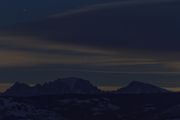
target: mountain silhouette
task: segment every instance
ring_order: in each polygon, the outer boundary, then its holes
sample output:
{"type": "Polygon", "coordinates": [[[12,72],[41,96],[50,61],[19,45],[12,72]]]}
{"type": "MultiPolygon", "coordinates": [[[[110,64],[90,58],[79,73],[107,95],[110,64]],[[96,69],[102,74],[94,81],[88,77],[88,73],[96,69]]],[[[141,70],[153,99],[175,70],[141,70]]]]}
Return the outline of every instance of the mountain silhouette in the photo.
{"type": "Polygon", "coordinates": [[[167,90],[156,86],[150,84],[137,81],[134,81],[132,82],[126,86],[116,91],[119,93],[132,94],[147,94],[158,93],[156,94],[161,93],[167,93],[171,92],[167,90]]]}
{"type": "Polygon", "coordinates": [[[57,79],[57,80],[42,84],[38,84],[34,86],[30,86],[26,84],[17,82],[11,87],[6,91],[5,90],[4,95],[11,96],[30,96],[47,95],[52,95],[69,94],[95,94],[100,93],[100,90],[96,87],[91,84],[88,80],[84,80],[79,78],[73,78],[73,77],[71,78],[57,79]]]}

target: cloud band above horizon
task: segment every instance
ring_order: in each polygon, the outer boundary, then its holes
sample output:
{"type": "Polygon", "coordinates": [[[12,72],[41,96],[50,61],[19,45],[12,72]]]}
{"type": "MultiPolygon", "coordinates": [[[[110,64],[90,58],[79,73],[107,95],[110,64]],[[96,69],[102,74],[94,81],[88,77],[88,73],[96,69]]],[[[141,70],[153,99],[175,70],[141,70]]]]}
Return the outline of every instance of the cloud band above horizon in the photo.
{"type": "MultiPolygon", "coordinates": [[[[142,2],[141,6],[139,7],[135,5],[122,8],[120,4],[111,3],[96,5],[54,16],[46,20],[18,26],[4,28],[0,30],[0,72],[5,73],[0,77],[2,82],[22,81],[26,81],[29,83],[40,82],[56,78],[60,76],[73,76],[84,77],[87,79],[94,79],[94,83],[101,85],[105,85],[109,84],[115,85],[116,83],[120,84],[124,84],[124,81],[139,80],[144,80],[151,81],[155,83],[161,80],[161,84],[168,87],[171,86],[176,87],[180,85],[175,83],[169,84],[169,81],[177,81],[180,77],[180,70],[179,27],[179,14],[176,14],[173,10],[168,12],[169,17],[164,16],[166,8],[177,6],[170,1],[164,2],[163,6],[159,6],[161,1],[149,3],[149,0],[144,6],[144,2],[138,0],[138,4],[142,2]],[[106,79],[110,79],[108,83],[106,79]],[[162,82],[163,78],[165,83],[162,82]]],[[[128,1],[122,4],[126,4],[130,5],[128,1]]]]}

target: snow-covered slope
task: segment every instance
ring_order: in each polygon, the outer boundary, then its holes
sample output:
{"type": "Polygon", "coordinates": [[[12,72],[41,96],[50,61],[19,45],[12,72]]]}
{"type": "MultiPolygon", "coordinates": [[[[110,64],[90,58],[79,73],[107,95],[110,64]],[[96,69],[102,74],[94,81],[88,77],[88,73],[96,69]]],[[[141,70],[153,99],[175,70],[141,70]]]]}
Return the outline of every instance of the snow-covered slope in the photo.
{"type": "Polygon", "coordinates": [[[14,100],[10,98],[0,98],[0,111],[1,115],[0,116],[0,120],[64,120],[64,119],[58,116],[54,113],[50,111],[41,109],[38,109],[33,106],[23,103],[17,102],[14,100]]]}

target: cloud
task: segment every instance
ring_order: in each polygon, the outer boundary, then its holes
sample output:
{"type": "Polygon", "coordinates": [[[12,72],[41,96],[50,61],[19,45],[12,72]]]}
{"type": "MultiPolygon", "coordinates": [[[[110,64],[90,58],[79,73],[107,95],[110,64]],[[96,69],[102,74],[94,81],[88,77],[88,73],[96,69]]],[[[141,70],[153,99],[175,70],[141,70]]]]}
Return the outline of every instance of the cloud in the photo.
{"type": "Polygon", "coordinates": [[[122,65],[126,65],[145,64],[151,64],[155,62],[151,61],[146,61],[148,60],[143,61],[143,59],[139,59],[127,61],[129,60],[125,58],[118,58],[118,59],[115,57],[119,57],[118,56],[106,55],[101,55],[99,56],[95,54],[96,55],[72,55],[57,53],[56,54],[54,53],[43,52],[16,50],[1,50],[0,53],[0,66],[3,67],[9,67],[27,66],[45,65],[50,64],[55,64],[80,65],[88,65],[99,66],[106,67],[104,66],[122,65]],[[112,59],[113,57],[116,58],[116,62],[112,59]]]}
{"type": "Polygon", "coordinates": [[[82,13],[84,13],[92,11],[99,10],[106,8],[117,7],[123,7],[133,5],[140,5],[152,3],[156,3],[169,2],[175,2],[178,0],[133,0],[131,1],[126,1],[114,2],[104,3],[92,5],[88,6],[84,8],[70,10],[63,13],[53,15],[49,16],[49,18],[60,17],[62,17],[74,15],[82,13]]]}
{"type": "MultiPolygon", "coordinates": [[[[100,66],[105,66],[122,65],[127,64],[125,65],[144,64],[152,64],[156,63],[156,61],[152,59],[146,58],[136,58],[129,56],[133,53],[129,53],[127,50],[117,51],[111,49],[99,48],[94,48],[90,46],[77,45],[61,43],[59,42],[54,42],[42,40],[39,38],[27,36],[14,36],[11,35],[7,36],[0,36],[0,47],[1,45],[0,54],[0,66],[3,67],[9,67],[14,66],[12,67],[23,66],[34,66],[38,65],[55,64],[72,64],[100,66]]],[[[133,54],[137,54],[139,53],[135,53],[133,54]]]]}
{"type": "MultiPolygon", "coordinates": [[[[35,30],[35,33],[29,33],[32,34],[28,36],[24,35],[27,32],[19,31],[15,31],[14,35],[6,32],[6,36],[1,33],[0,38],[0,67],[34,67],[38,66],[51,65],[67,65],[76,66],[76,71],[81,66],[87,66],[85,70],[81,71],[90,72],[112,73],[145,74],[162,74],[166,73],[171,74],[179,74],[180,69],[177,69],[177,65],[179,61],[177,57],[180,53],[161,51],[146,51],[146,49],[134,49],[130,47],[124,49],[122,44],[123,40],[118,42],[115,40],[110,40],[106,41],[105,40],[106,44],[101,44],[102,40],[101,39],[98,41],[102,46],[95,47],[93,46],[95,42],[87,41],[87,44],[80,44],[83,40],[79,40],[72,42],[75,39],[66,42],[67,41],[63,40],[65,42],[56,42],[62,40],[52,40],[54,34],[49,34],[50,37],[43,37],[47,32],[42,31],[42,36],[37,37],[36,35],[40,32],[35,30]],[[116,42],[111,45],[115,45],[114,49],[108,46],[114,41],[116,42]],[[88,68],[89,67],[93,67],[93,70],[88,68]],[[102,70],[97,70],[96,68],[100,68],[102,70]],[[77,44],[71,44],[75,42],[77,44]],[[117,69],[117,67],[120,68],[122,69],[117,69]],[[110,70],[103,70],[108,69],[110,70]]],[[[159,0],[157,1],[130,1],[110,3],[104,4],[100,4],[92,6],[75,11],[65,13],[65,15],[70,15],[89,11],[103,8],[107,7],[131,5],[146,3],[163,2],[173,2],[168,0],[164,1],[159,0]]],[[[132,44],[136,46],[136,40],[132,40],[128,41],[130,46],[132,44]]],[[[33,32],[36,28],[33,25],[32,30],[33,32]]],[[[42,30],[41,25],[37,27],[42,30]]],[[[53,26],[52,32],[56,30],[53,26]]],[[[68,70],[71,71],[71,69],[64,69],[64,71],[68,70]]],[[[29,28],[25,26],[25,30],[29,28]]],[[[59,15],[55,16],[59,18],[59,15]]],[[[46,26],[49,26],[48,22],[46,26]]]]}
{"type": "Polygon", "coordinates": [[[104,73],[114,73],[118,74],[122,73],[133,74],[179,74],[180,69],[175,69],[179,67],[179,62],[176,57],[179,53],[173,53],[155,52],[157,53],[152,52],[148,52],[133,50],[123,49],[117,50],[102,48],[94,48],[90,46],[77,45],[61,43],[62,42],[56,42],[46,41],[36,37],[26,36],[14,36],[10,35],[8,36],[0,36],[0,47],[1,45],[0,54],[0,67],[29,67],[33,66],[34,67],[38,66],[51,65],[72,65],[86,66],[85,69],[78,69],[80,68],[72,69],[62,69],[65,71],[72,71],[104,73]]]}
{"type": "MultiPolygon", "coordinates": [[[[119,29],[100,31],[107,27],[105,23],[103,26],[98,26],[99,23],[104,20],[104,16],[98,23],[95,16],[95,22],[91,23],[91,19],[88,18],[89,21],[84,22],[81,18],[85,18],[87,16],[83,16],[73,21],[75,19],[64,19],[69,22],[64,22],[58,19],[52,19],[52,21],[39,22],[32,24],[32,28],[30,25],[11,27],[7,30],[1,29],[0,38],[0,70],[3,74],[0,78],[2,82],[11,82],[15,80],[24,81],[28,83],[37,82],[55,79],[60,76],[75,76],[84,77],[91,80],[95,79],[101,85],[115,85],[123,83],[123,79],[125,81],[134,80],[151,81],[155,83],[160,80],[159,84],[169,87],[179,86],[180,68],[180,61],[179,52],[170,51],[169,49],[163,49],[163,43],[169,47],[170,45],[174,45],[178,42],[173,39],[166,38],[163,36],[164,32],[160,31],[160,35],[164,37],[161,39],[156,38],[156,34],[144,34],[143,31],[149,28],[138,31],[136,27],[138,28],[142,26],[143,29],[146,25],[137,23],[142,23],[146,19],[151,20],[151,16],[144,19],[140,18],[142,21],[135,21],[135,26],[129,27],[131,19],[127,17],[127,25],[125,21],[121,21],[122,16],[120,15],[117,21],[120,23],[122,22],[128,30],[124,32],[124,28],[120,26],[116,26],[119,29]],[[127,31],[127,38],[120,37],[115,38],[121,33],[125,35],[127,31]],[[92,28],[103,27],[102,29],[96,29],[89,30],[89,26],[91,27],[92,24],[92,28]],[[147,51],[146,47],[150,47],[151,51],[147,51]],[[176,81],[172,83],[170,83],[166,81],[176,81]],[[104,79],[110,82],[105,83],[104,79]],[[142,37],[142,41],[138,39],[142,37]],[[128,36],[135,35],[135,36],[128,37],[128,36]],[[103,33],[107,33],[107,36],[103,33]],[[112,80],[118,80],[115,82],[112,80]],[[112,33],[117,31],[117,33],[112,33]],[[139,44],[142,48],[138,46],[139,44]],[[137,32],[133,31],[137,30],[137,32]],[[92,34],[88,33],[92,32],[92,34]]],[[[148,0],[146,1],[129,1],[98,4],[84,8],[65,12],[61,14],[57,14],[49,17],[54,17],[61,18],[76,15],[81,15],[81,13],[91,12],[91,11],[107,9],[111,8],[141,5],[145,5],[151,3],[170,2],[174,2],[174,0],[162,0],[152,1],[148,0]]],[[[148,12],[154,10],[153,14],[156,20],[156,11],[160,14],[162,10],[158,11],[152,7],[148,12]]],[[[147,33],[155,32],[159,33],[159,30],[163,29],[160,24],[160,29],[154,30],[149,32],[147,33]]],[[[149,23],[149,21],[145,21],[145,23],[149,23]]],[[[110,26],[114,26],[117,24],[113,24],[110,26]]],[[[146,11],[143,11],[143,16],[146,11]]],[[[155,27],[160,23],[154,25],[155,27]]],[[[167,29],[173,31],[172,29],[167,29]]]]}
{"type": "MultiPolygon", "coordinates": [[[[101,70],[95,70],[98,68],[90,70],[86,69],[66,69],[62,68],[64,69],[53,69],[53,71],[70,71],[86,73],[96,73],[111,74],[122,74],[137,75],[135,74],[140,75],[180,75],[180,70],[179,72],[175,71],[177,72],[173,71],[140,71],[134,72],[136,71],[131,71],[115,70],[107,70],[109,69],[101,70]]],[[[50,72],[52,69],[49,69],[50,72]]],[[[35,70],[38,71],[38,69],[35,70]]],[[[41,69],[40,70],[41,72],[41,69]]]]}
{"type": "Polygon", "coordinates": [[[22,49],[39,50],[56,51],[71,51],[79,53],[100,54],[114,54],[115,51],[105,50],[100,49],[96,48],[86,47],[88,46],[83,46],[68,44],[64,43],[54,42],[43,40],[40,39],[42,38],[38,38],[29,36],[13,36],[9,35],[11,36],[0,36],[0,45],[3,47],[15,48],[22,49]]]}

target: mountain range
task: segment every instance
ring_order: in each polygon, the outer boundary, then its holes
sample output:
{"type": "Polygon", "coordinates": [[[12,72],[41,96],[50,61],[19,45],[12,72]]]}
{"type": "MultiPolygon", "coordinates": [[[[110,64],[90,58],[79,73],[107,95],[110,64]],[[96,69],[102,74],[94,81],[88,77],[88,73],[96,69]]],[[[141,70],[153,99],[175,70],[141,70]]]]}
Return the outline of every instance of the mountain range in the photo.
{"type": "MultiPolygon", "coordinates": [[[[62,79],[58,79],[54,81],[48,82],[41,85],[42,84],[38,84],[34,86],[30,86],[24,83],[21,83],[17,82],[11,87],[6,91],[3,94],[3,95],[8,96],[30,96],[49,95],[53,95],[72,94],[97,94],[106,93],[95,86],[91,84],[88,80],[84,80],[79,78],[64,78],[62,79]]],[[[113,90],[112,93],[125,94],[152,94],[157,93],[155,94],[162,93],[169,93],[170,91],[164,89],[153,85],[136,81],[133,81],[125,87],[122,88],[114,92],[113,90]]]]}
{"type": "Polygon", "coordinates": [[[4,93],[5,95],[16,96],[29,96],[46,95],[51,95],[68,94],[95,94],[100,92],[100,90],[96,87],[92,85],[89,81],[78,78],[63,78],[65,79],[60,79],[50,82],[42,84],[38,84],[34,86],[30,86],[26,84],[17,82],[10,88],[4,93]]]}

